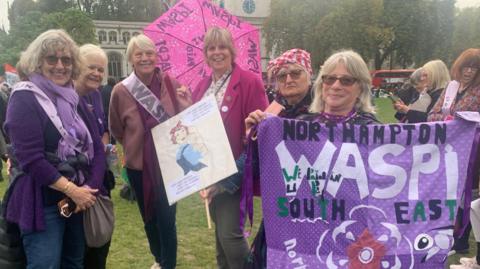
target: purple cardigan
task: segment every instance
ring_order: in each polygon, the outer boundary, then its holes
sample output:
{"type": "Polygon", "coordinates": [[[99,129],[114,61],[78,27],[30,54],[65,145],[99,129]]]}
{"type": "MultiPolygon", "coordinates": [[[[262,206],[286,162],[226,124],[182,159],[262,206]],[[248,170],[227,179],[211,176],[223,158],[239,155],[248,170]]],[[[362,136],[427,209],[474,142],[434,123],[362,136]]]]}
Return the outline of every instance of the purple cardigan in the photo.
{"type": "MultiPolygon", "coordinates": [[[[15,150],[15,154],[25,175],[19,177],[7,205],[7,220],[18,224],[23,231],[40,231],[45,229],[45,224],[43,210],[43,193],[42,188],[52,184],[59,179],[60,175],[56,168],[45,159],[45,131],[48,124],[52,126],[46,114],[31,91],[20,91],[14,93],[11,97],[8,105],[5,129],[15,150]]],[[[94,116],[88,110],[84,101],[80,99],[78,110],[91,134],[94,145],[94,157],[90,166],[91,177],[84,183],[93,188],[102,189],[105,166],[105,157],[104,148],[100,138],[94,116]]]]}
{"type": "MultiPolygon", "coordinates": [[[[237,159],[243,151],[245,138],[245,125],[244,121],[250,113],[258,109],[263,111],[268,105],[268,100],[261,80],[254,73],[241,69],[238,65],[234,64],[232,74],[223,99],[220,109],[222,118],[232,151],[235,159],[237,159]]],[[[212,80],[211,76],[200,81],[192,95],[193,102],[197,102],[202,99],[212,80]]]]}

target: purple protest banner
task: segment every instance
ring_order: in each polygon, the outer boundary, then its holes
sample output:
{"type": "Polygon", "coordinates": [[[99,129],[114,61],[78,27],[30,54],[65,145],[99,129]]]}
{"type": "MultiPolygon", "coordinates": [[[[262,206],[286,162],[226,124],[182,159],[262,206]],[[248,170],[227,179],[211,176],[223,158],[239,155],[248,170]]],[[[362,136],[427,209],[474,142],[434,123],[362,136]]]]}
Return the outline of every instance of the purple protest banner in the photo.
{"type": "Polygon", "coordinates": [[[267,268],[329,268],[367,269],[374,268],[443,268],[447,254],[453,243],[452,230],[456,212],[465,183],[470,152],[477,123],[460,119],[446,122],[360,126],[343,125],[328,126],[317,123],[283,119],[273,116],[262,122],[258,129],[258,149],[259,153],[262,203],[267,243],[267,268]]]}

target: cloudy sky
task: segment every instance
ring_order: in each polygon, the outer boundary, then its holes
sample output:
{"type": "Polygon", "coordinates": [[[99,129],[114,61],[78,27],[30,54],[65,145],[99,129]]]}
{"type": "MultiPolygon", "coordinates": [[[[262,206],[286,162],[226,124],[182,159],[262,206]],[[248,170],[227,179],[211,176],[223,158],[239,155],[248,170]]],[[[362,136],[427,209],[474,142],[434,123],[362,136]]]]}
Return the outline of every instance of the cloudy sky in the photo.
{"type": "MultiPolygon", "coordinates": [[[[8,8],[7,2],[11,3],[14,0],[0,0],[0,27],[3,25],[7,30],[9,26],[8,19],[8,8]]],[[[462,8],[473,6],[480,6],[480,0],[457,0],[457,4],[456,2],[457,7],[462,8]]]]}

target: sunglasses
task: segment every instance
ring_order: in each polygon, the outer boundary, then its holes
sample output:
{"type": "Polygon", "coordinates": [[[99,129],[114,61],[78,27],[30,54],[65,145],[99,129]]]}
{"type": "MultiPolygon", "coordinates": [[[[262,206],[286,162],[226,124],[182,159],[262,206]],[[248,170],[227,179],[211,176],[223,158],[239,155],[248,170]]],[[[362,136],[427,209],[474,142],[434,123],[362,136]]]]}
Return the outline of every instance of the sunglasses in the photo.
{"type": "Polygon", "coordinates": [[[328,75],[323,75],[321,78],[323,83],[324,83],[328,85],[332,85],[338,80],[340,81],[341,85],[346,86],[351,86],[358,81],[356,78],[349,76],[345,76],[339,77],[328,75]]]}
{"type": "Polygon", "coordinates": [[[480,69],[479,68],[475,66],[466,66],[462,68],[463,71],[466,72],[464,71],[476,72],[480,69]]]}
{"type": "Polygon", "coordinates": [[[282,83],[286,81],[288,75],[290,75],[291,79],[295,80],[299,78],[302,74],[305,71],[301,69],[292,69],[294,70],[284,71],[280,71],[276,76],[277,80],[282,83]]]}
{"type": "Polygon", "coordinates": [[[71,66],[72,64],[72,58],[65,56],[59,57],[51,55],[45,57],[46,62],[50,65],[56,65],[58,62],[60,60],[63,66],[71,66]]]}

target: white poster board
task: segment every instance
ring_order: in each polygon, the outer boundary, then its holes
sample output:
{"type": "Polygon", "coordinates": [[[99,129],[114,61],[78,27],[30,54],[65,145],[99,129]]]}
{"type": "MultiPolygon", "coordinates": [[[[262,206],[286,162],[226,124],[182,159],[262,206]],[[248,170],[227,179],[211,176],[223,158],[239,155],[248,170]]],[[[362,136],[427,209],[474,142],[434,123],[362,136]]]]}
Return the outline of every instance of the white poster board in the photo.
{"type": "Polygon", "coordinates": [[[175,116],[153,128],[152,133],[157,157],[163,178],[168,200],[170,205],[223,179],[237,172],[235,162],[215,99],[211,97],[203,99],[175,116]]]}

